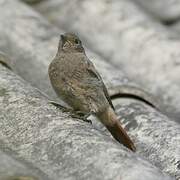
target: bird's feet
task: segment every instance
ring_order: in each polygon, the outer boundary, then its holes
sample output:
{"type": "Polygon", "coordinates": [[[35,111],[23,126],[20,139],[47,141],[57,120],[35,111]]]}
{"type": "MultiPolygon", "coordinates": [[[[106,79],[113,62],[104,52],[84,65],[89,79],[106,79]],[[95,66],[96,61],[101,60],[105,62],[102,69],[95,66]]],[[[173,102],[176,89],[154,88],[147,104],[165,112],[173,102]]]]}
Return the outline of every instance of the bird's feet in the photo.
{"type": "Polygon", "coordinates": [[[92,121],[87,119],[90,114],[90,113],[85,114],[84,112],[80,111],[72,111],[71,116],[71,117],[83,120],[84,121],[92,124],[92,121]]]}
{"type": "Polygon", "coordinates": [[[87,118],[90,114],[91,113],[87,114],[89,113],[85,114],[84,112],[80,111],[76,111],[70,108],[63,106],[57,102],[53,101],[49,101],[50,104],[52,104],[58,108],[61,109],[62,112],[66,112],[71,114],[69,115],[73,118],[75,118],[80,119],[84,121],[92,124],[91,120],[88,120],[87,118]]]}
{"type": "Polygon", "coordinates": [[[51,101],[48,102],[48,103],[53,105],[60,109],[61,109],[62,112],[71,112],[69,113],[73,112],[73,109],[63,106],[64,105],[59,104],[59,102],[51,101]]]}

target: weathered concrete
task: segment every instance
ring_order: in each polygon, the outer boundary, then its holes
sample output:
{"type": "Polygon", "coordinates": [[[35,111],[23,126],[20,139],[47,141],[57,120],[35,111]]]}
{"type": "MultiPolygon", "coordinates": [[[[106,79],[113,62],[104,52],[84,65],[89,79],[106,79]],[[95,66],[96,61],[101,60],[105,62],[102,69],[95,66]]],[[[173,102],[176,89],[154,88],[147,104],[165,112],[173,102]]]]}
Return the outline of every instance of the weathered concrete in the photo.
{"type": "Polygon", "coordinates": [[[154,17],[158,19],[156,20],[166,21],[164,22],[176,21],[179,17],[180,19],[180,1],[178,0],[170,0],[172,1],[166,0],[150,0],[152,1],[146,0],[130,0],[133,2],[135,1],[139,5],[148,13],[148,12],[154,17]]]}
{"type": "Polygon", "coordinates": [[[94,0],[89,1],[87,0],[82,1],[78,0],[71,1],[59,0],[53,0],[42,3],[38,6],[36,8],[52,22],[60,27],[64,28],[68,31],[74,31],[79,33],[89,47],[100,54],[102,56],[109,62],[113,63],[117,67],[121,68],[130,77],[136,82],[137,82],[147,89],[165,104],[166,114],[174,119],[178,122],[180,122],[180,84],[179,85],[180,63],[180,43],[178,39],[172,38],[164,28],[150,19],[133,4],[125,0],[120,1],[116,0],[112,3],[108,1],[100,0],[97,2],[94,0]]]}
{"type": "MultiPolygon", "coordinates": [[[[0,180],[15,180],[15,176],[16,178],[16,180],[24,180],[16,177],[23,177],[21,176],[28,178],[25,180],[50,180],[43,172],[33,166],[31,163],[27,162],[26,162],[22,159],[17,158],[17,156],[15,153],[8,149],[5,149],[5,147],[3,147],[3,151],[2,149],[0,151],[0,180]]],[[[1,141],[1,148],[6,145],[1,141]]]]}
{"type": "Polygon", "coordinates": [[[167,27],[167,28],[177,34],[177,38],[179,41],[180,35],[180,17],[179,20],[175,23],[174,24],[167,27]]]}
{"type": "MultiPolygon", "coordinates": [[[[14,63],[15,71],[19,73],[24,78],[32,83],[43,91],[45,89],[48,93],[50,87],[47,82],[47,78],[43,78],[47,72],[48,65],[56,52],[59,36],[59,30],[54,28],[50,25],[38,15],[25,6],[15,1],[7,0],[0,12],[3,12],[1,18],[10,19],[3,28],[0,28],[1,39],[5,38],[4,43],[0,43],[0,47],[7,52],[15,59],[14,63]],[[9,13],[5,9],[12,7],[18,7],[19,8],[13,8],[9,13]],[[13,31],[8,27],[14,26],[14,25],[18,26],[13,31]]],[[[171,174],[178,176],[179,172],[178,166],[180,145],[179,140],[179,125],[173,122],[170,122],[168,118],[162,115],[148,106],[145,106],[138,101],[137,100],[135,105],[130,106],[130,110],[134,106],[134,111],[128,111],[127,106],[118,107],[122,111],[124,107],[129,115],[124,122],[124,124],[131,134],[135,135],[134,139],[137,145],[138,151],[145,156],[164,171],[168,172],[171,174]],[[143,113],[147,111],[147,118],[143,113]],[[132,113],[132,112],[136,114],[137,120],[132,113]],[[164,129],[158,128],[162,125],[164,129]],[[141,119],[143,115],[145,119],[141,119]],[[157,140],[153,140],[155,136],[157,140]],[[145,121],[142,124],[141,120],[145,121]],[[152,126],[153,123],[157,126],[152,126]],[[157,137],[157,131],[159,134],[157,137]]],[[[98,70],[102,75],[104,80],[108,87],[116,86],[122,84],[131,84],[131,82],[118,70],[106,62],[104,62],[95,54],[89,55],[95,64],[98,70]]],[[[47,95],[51,96],[51,92],[47,95]]]]}
{"type": "Polygon", "coordinates": [[[58,30],[53,29],[45,20],[39,21],[39,17],[36,13],[26,6],[21,3],[6,1],[1,0],[0,3],[1,14],[0,19],[1,23],[0,32],[0,49],[7,53],[12,61],[12,67],[14,71],[21,75],[23,74],[23,78],[31,83],[47,94],[54,98],[57,97],[51,87],[48,76],[48,64],[54,56],[57,48],[56,46],[58,42],[59,34],[58,30]],[[14,3],[21,6],[18,9],[14,8],[13,9],[14,3]],[[36,60],[32,62],[30,59],[36,60]],[[8,21],[3,20],[8,18],[8,21]],[[40,32],[36,33],[37,29],[40,32]],[[13,31],[11,30],[13,26],[13,31]],[[10,11],[7,9],[11,9],[10,11]],[[39,41],[41,42],[39,45],[39,41]]]}
{"type": "Polygon", "coordinates": [[[113,101],[116,106],[117,112],[122,122],[125,126],[127,130],[134,138],[136,142],[138,149],[138,153],[142,155],[147,157],[151,162],[164,171],[176,176],[176,179],[180,179],[180,160],[179,162],[180,156],[179,151],[180,145],[179,147],[180,137],[180,128],[177,124],[172,121],[170,122],[168,118],[157,112],[149,109],[145,106],[139,103],[125,100],[118,99],[113,101]]]}
{"type": "Polygon", "coordinates": [[[172,21],[176,21],[179,17],[180,19],[180,0],[131,0],[133,3],[134,1],[136,2],[147,12],[148,12],[154,17],[162,21],[168,22],[172,21]]]}

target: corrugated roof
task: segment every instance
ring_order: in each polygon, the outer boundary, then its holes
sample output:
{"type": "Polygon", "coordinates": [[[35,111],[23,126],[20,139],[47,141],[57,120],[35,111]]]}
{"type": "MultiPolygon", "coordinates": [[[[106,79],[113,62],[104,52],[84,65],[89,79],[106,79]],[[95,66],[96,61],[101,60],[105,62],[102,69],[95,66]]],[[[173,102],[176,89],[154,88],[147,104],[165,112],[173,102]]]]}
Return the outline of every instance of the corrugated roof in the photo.
{"type": "MultiPolygon", "coordinates": [[[[137,5],[129,1],[94,1],[80,1],[46,0],[32,7],[16,0],[0,0],[0,51],[5,52],[11,61],[12,71],[0,64],[0,141],[3,141],[1,149],[12,149],[7,158],[16,153],[18,158],[23,159],[39,170],[42,174],[32,170],[30,174],[25,170],[23,175],[33,175],[41,180],[43,176],[52,179],[92,179],[155,180],[180,178],[180,154],[179,95],[180,91],[178,58],[179,52],[179,41],[159,22],[153,20],[145,10],[141,10],[137,5]],[[92,60],[103,79],[112,97],[118,116],[135,143],[138,151],[134,154],[118,143],[93,119],[93,125],[71,118],[69,113],[65,113],[48,102],[52,99],[62,104],[62,100],[56,96],[49,82],[48,73],[48,66],[56,53],[60,33],[72,30],[78,34],[85,44],[88,57],[92,60]],[[134,96],[121,97],[125,90],[121,87],[135,87],[131,92],[134,96]]],[[[17,168],[16,173],[10,166],[1,172],[12,172],[2,176],[21,175],[21,171],[17,168]]],[[[26,169],[26,163],[21,165],[26,169]]],[[[0,162],[0,172],[3,167],[0,162]]]]}

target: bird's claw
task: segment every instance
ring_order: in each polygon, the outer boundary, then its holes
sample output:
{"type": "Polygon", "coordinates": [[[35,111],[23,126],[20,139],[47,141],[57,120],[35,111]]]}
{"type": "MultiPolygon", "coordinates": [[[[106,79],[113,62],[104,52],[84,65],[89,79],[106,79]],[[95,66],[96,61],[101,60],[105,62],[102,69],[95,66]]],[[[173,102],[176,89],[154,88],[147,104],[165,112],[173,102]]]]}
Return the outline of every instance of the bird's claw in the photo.
{"type": "Polygon", "coordinates": [[[61,109],[62,112],[69,112],[71,117],[74,118],[80,119],[84,121],[92,124],[91,120],[89,120],[86,118],[90,115],[88,114],[86,114],[81,111],[75,111],[72,109],[68,108],[64,106],[63,106],[57,102],[53,101],[51,101],[47,102],[55,106],[60,109],[61,109]]]}
{"type": "Polygon", "coordinates": [[[60,104],[57,102],[53,101],[49,101],[48,103],[53,105],[60,109],[61,109],[62,112],[72,112],[73,110],[60,104]]]}
{"type": "Polygon", "coordinates": [[[72,111],[71,117],[79,119],[85,121],[83,122],[87,122],[91,124],[92,124],[92,121],[87,119],[87,118],[89,115],[90,114],[85,114],[81,111],[74,111],[73,113],[72,111]]]}

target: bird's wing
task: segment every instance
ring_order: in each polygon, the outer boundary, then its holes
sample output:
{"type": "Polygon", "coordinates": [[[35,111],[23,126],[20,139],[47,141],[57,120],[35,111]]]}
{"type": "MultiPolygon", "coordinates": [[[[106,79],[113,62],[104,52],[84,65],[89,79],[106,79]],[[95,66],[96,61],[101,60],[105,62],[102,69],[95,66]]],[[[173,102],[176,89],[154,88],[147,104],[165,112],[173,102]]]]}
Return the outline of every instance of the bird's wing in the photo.
{"type": "Polygon", "coordinates": [[[102,86],[103,90],[104,93],[109,103],[113,110],[115,110],[114,106],[113,105],[110,97],[106,87],[100,75],[95,68],[92,62],[88,60],[88,69],[87,67],[88,72],[92,75],[97,79],[98,79],[102,86]]]}

